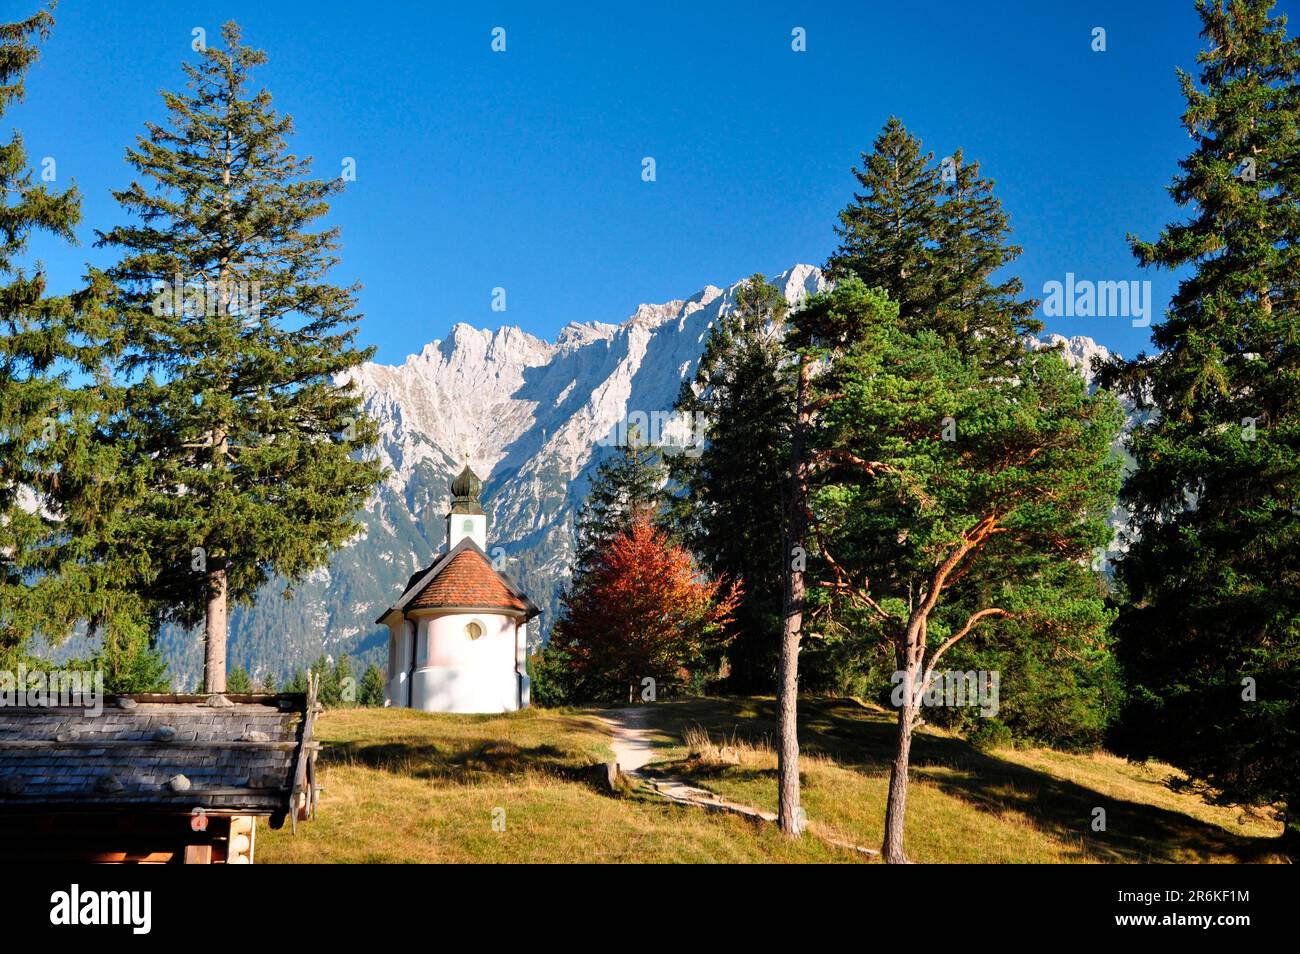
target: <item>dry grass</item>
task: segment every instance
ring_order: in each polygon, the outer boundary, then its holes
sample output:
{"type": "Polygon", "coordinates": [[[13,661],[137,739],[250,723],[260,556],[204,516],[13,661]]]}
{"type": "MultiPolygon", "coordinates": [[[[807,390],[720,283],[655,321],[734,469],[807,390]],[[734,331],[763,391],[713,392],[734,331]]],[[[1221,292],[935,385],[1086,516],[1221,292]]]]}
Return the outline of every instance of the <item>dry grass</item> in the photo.
{"type": "MultiPolygon", "coordinates": [[[[791,842],[770,827],[732,816],[667,804],[642,794],[619,797],[604,793],[592,780],[591,768],[611,758],[608,732],[595,713],[582,710],[532,710],[500,716],[455,716],[392,710],[329,711],[320,723],[322,796],[318,819],[300,825],[298,833],[258,831],[258,862],[818,862],[863,860],[812,837],[791,842]],[[495,810],[504,810],[505,831],[493,830],[495,810]]],[[[916,740],[907,834],[910,856],[922,862],[1035,862],[1240,861],[1272,860],[1278,825],[1257,813],[1213,805],[1167,787],[1175,772],[1162,765],[1138,766],[1106,754],[1078,755],[1039,749],[982,752],[951,736],[926,728],[916,740]],[[1095,834],[1090,827],[1093,807],[1107,808],[1108,831],[1095,834]]],[[[879,845],[893,736],[892,714],[848,700],[805,699],[801,703],[803,801],[811,820],[844,842],[879,845]]],[[[774,702],[758,698],[658,703],[648,713],[665,768],[730,799],[775,810],[774,702]]]]}
{"type": "Polygon", "coordinates": [[[697,724],[686,728],[682,733],[682,740],[688,751],[688,761],[707,766],[734,765],[752,766],[769,763],[774,757],[770,739],[750,740],[742,738],[735,733],[729,738],[724,735],[717,742],[712,738],[708,730],[697,724]]]}
{"type": "MultiPolygon", "coordinates": [[[[909,792],[907,836],[910,856],[924,862],[1225,862],[1278,860],[1273,841],[1281,827],[1261,813],[1208,804],[1197,796],[1175,791],[1167,783],[1178,776],[1169,766],[1133,764],[1109,754],[1069,754],[1042,748],[985,753],[939,730],[922,729],[914,745],[912,784],[909,792]],[[1107,831],[1092,831],[1093,808],[1106,809],[1107,831]]],[[[810,818],[844,840],[872,846],[880,844],[894,730],[892,713],[849,700],[801,699],[801,772],[804,806],[810,818]]],[[[667,770],[733,800],[775,811],[776,758],[770,742],[775,730],[775,704],[768,698],[663,702],[651,710],[667,770]]]]}
{"type": "Polygon", "coordinates": [[[818,862],[858,860],[850,854],[810,840],[792,843],[771,829],[737,818],[666,804],[643,796],[617,797],[602,792],[590,779],[590,768],[609,759],[608,732],[594,715],[577,710],[532,710],[500,716],[456,716],[389,709],[331,711],[320,721],[322,795],[317,819],[299,825],[298,832],[259,830],[257,848],[258,863],[367,862],[818,862]],[[504,810],[505,831],[495,830],[492,823],[496,810],[504,810]]]}

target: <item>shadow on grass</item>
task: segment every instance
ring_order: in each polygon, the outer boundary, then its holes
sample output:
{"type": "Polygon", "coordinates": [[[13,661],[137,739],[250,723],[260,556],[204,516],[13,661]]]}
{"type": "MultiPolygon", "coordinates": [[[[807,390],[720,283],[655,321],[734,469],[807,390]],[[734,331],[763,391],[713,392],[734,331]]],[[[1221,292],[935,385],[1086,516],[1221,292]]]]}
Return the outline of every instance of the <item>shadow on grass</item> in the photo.
{"type": "MultiPolygon", "coordinates": [[[[999,758],[958,738],[921,734],[914,736],[911,765],[913,779],[920,779],[988,813],[1018,812],[1032,819],[1038,827],[1067,843],[1082,843],[1082,850],[1095,860],[1117,862],[1174,862],[1219,855],[1250,863],[1278,859],[1278,842],[1275,838],[1242,836],[1176,811],[1108,796],[1089,787],[999,758]],[[1091,825],[1095,808],[1106,809],[1106,832],[1092,832],[1091,825]]],[[[868,775],[887,777],[895,743],[894,714],[870,710],[850,700],[800,699],[800,747],[804,753],[828,756],[841,766],[868,775]]],[[[680,745],[681,731],[699,724],[711,733],[756,744],[771,743],[776,733],[775,702],[761,699],[719,700],[701,699],[655,705],[651,719],[661,745],[680,745]]],[[[690,774],[700,780],[723,775],[743,781],[776,774],[771,770],[697,766],[690,774]]]]}
{"type": "Polygon", "coordinates": [[[321,760],[324,765],[361,766],[391,774],[459,786],[472,786],[535,774],[577,782],[597,789],[596,764],[584,755],[548,744],[525,746],[506,740],[488,740],[460,746],[411,739],[377,743],[359,741],[323,743],[321,760]]]}

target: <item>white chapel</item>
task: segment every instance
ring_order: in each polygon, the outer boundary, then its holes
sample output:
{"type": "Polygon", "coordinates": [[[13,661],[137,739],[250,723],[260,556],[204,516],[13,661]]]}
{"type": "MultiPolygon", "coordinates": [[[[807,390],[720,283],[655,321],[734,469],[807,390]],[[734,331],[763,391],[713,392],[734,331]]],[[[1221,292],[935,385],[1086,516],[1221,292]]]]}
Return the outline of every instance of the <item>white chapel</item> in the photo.
{"type": "Polygon", "coordinates": [[[486,553],[487,518],[480,503],[481,481],[468,466],[451,482],[452,502],[446,521],[446,549],[430,566],[411,576],[399,600],[376,621],[389,627],[387,704],[435,712],[496,713],[526,708],[529,703],[529,679],[526,673],[527,625],[540,611],[507,576],[494,568],[486,553]]]}

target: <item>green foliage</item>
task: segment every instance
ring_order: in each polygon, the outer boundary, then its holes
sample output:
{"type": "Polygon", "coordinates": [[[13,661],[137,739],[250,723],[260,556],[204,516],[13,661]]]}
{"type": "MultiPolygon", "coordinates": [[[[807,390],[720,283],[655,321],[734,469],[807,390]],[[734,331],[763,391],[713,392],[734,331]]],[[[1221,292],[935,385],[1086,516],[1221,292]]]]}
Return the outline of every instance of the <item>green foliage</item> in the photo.
{"type": "Polygon", "coordinates": [[[227,691],[236,694],[248,694],[254,691],[252,679],[247,670],[241,666],[235,666],[229,673],[227,681],[227,691]]]}
{"type": "Polygon", "coordinates": [[[309,673],[317,679],[317,700],[323,705],[330,708],[337,707],[341,704],[342,700],[341,688],[338,681],[335,668],[327,655],[323,654],[309,667],[309,673]]]}
{"type": "Polygon", "coordinates": [[[87,668],[103,670],[105,692],[126,694],[170,691],[171,686],[166,661],[160,652],[152,646],[148,631],[143,624],[132,626],[122,625],[106,629],[87,668]]]}
{"type": "Polygon", "coordinates": [[[1265,0],[1198,2],[1206,48],[1199,56],[1199,78],[1179,71],[1186,103],[1183,122],[1194,145],[1168,191],[1188,216],[1166,227],[1155,241],[1130,240],[1141,263],[1184,273],[1163,322],[1152,331],[1159,353],[1105,369],[1105,380],[1127,387],[1148,422],[1134,431],[1128,444],[1136,466],[1124,485],[1123,498],[1136,523],[1117,574],[1127,600],[1117,626],[1121,659],[1132,689],[1114,742],[1128,755],[1169,760],[1225,800],[1284,805],[1291,837],[1300,840],[1300,589],[1300,343],[1297,339],[1300,262],[1295,242],[1300,226],[1300,86],[1300,47],[1265,0]],[[1256,701],[1248,700],[1245,679],[1255,680],[1256,701]]]}
{"type": "Polygon", "coordinates": [[[379,667],[372,663],[364,671],[360,683],[356,702],[362,707],[383,707],[386,696],[386,686],[383,672],[379,667]]]}
{"type": "MultiPolygon", "coordinates": [[[[848,341],[815,382],[826,403],[814,439],[817,484],[813,505],[823,585],[813,598],[813,656],[827,651],[861,659],[861,675],[882,671],[880,658],[852,651],[866,639],[882,640],[899,652],[910,626],[922,624],[921,646],[932,654],[949,636],[975,641],[963,628],[1000,639],[1004,656],[967,657],[986,663],[1020,658],[1022,666],[1004,675],[1003,692],[1018,697],[1020,710],[1032,712],[1071,667],[1029,678],[1031,659],[1040,668],[1072,654],[1090,659],[1079,680],[1100,679],[1107,666],[1106,628],[1109,621],[1100,581],[1090,567],[1094,551],[1111,539],[1106,522],[1117,489],[1119,462],[1109,450],[1122,420],[1117,403],[1106,394],[1089,395],[1082,379],[1054,351],[1022,352],[1013,378],[989,379],[979,354],[964,355],[931,331],[911,333],[894,324],[879,295],[850,277],[795,316],[805,341],[848,341]],[[933,594],[932,607],[924,618],[917,614],[933,594]]],[[[1053,729],[1032,718],[1005,721],[1026,731],[1097,737],[1100,699],[1067,692],[1087,710],[1053,729]]]]}
{"type": "Polygon", "coordinates": [[[537,652],[527,657],[526,666],[530,681],[530,703],[548,709],[575,703],[574,691],[573,666],[567,659],[567,654],[564,647],[549,642],[537,652]]]}
{"type": "Polygon", "coordinates": [[[1096,641],[1077,638],[1045,640],[1037,637],[1031,624],[1017,620],[1007,620],[985,632],[975,643],[960,642],[945,658],[943,669],[961,672],[994,670],[1000,674],[1000,699],[997,717],[985,718],[974,708],[946,708],[927,711],[927,721],[961,732],[978,745],[997,746],[1012,742],[1047,745],[1064,750],[1091,750],[1101,746],[1123,700],[1123,687],[1118,664],[1106,640],[1096,641]]]}
{"type": "Polygon", "coordinates": [[[590,566],[596,555],[606,548],[611,540],[629,531],[636,516],[645,511],[657,516],[665,503],[662,488],[665,477],[665,467],[660,451],[652,445],[634,427],[629,429],[626,442],[598,466],[577,519],[575,568],[590,566]]]}
{"type": "Polygon", "coordinates": [[[854,174],[862,190],[839,215],[840,245],[828,260],[828,271],[836,279],[856,274],[868,288],[881,288],[899,308],[898,322],[910,333],[928,329],[948,345],[995,366],[1016,360],[1020,335],[1041,330],[1041,324],[1032,318],[1038,302],[1019,298],[1024,286],[1014,275],[997,281],[993,276],[1018,257],[1022,249],[1007,242],[1011,227],[989,180],[981,176],[978,162],[966,163],[960,148],[937,165],[932,153],[921,154],[921,143],[892,116],[854,174]]]}
{"type": "Polygon", "coordinates": [[[738,289],[734,307],[714,323],[693,380],[684,382],[675,409],[707,419],[706,444],[698,455],[681,454],[668,457],[669,474],[683,493],[672,501],[672,516],[678,533],[712,575],[742,582],[744,592],[729,628],[731,638],[726,652],[729,675],[724,684],[727,691],[774,692],[780,630],[783,503],[781,489],[789,473],[789,440],[794,414],[794,386],[789,356],[782,343],[782,326],[788,306],[783,292],[757,273],[738,289]]]}
{"type": "MultiPolygon", "coordinates": [[[[805,687],[856,692],[888,700],[888,677],[899,665],[875,643],[888,616],[896,627],[929,566],[926,561],[968,528],[939,518],[940,506],[921,505],[915,491],[929,495],[931,483],[972,493],[979,485],[955,482],[963,471],[943,472],[957,463],[977,470],[990,462],[973,457],[923,459],[905,449],[909,442],[927,450],[969,448],[968,441],[1005,443],[1013,434],[985,429],[1000,417],[1018,427],[1010,413],[1022,397],[1006,387],[1025,362],[1037,374],[1045,358],[1025,358],[1023,336],[1042,327],[1032,318],[1037,302],[1021,299],[1022,284],[1004,271],[1022,251],[1009,240],[1010,226],[988,178],[958,150],[937,164],[897,119],[890,119],[856,172],[861,189],[840,216],[840,244],[827,265],[833,277],[862,279],[860,287],[839,289],[840,301],[824,300],[799,323],[815,319],[817,341],[796,329],[795,346],[829,356],[849,378],[873,376],[881,367],[859,362],[863,351],[909,358],[870,386],[893,417],[863,421],[857,432],[848,419],[862,403],[842,400],[825,421],[837,434],[822,433],[841,452],[902,464],[896,473],[873,476],[867,497],[833,475],[818,501],[830,513],[868,509],[844,522],[853,544],[828,582],[851,589],[868,580],[872,588],[894,592],[878,609],[829,599],[824,588],[813,599],[822,605],[803,666],[805,687]],[[863,430],[896,429],[895,443],[868,449],[861,442],[863,430]],[[898,307],[893,320],[870,302],[871,288],[883,291],[898,307]],[[858,319],[874,309],[884,316],[874,330],[858,319]],[[949,419],[956,441],[942,442],[943,420],[949,419]],[[910,553],[919,558],[909,566],[896,563],[910,553]],[[880,336],[889,327],[903,337],[880,336]]],[[[1020,739],[1095,746],[1120,694],[1113,660],[1100,624],[1100,585],[1091,573],[1070,573],[1043,590],[1042,599],[1052,600],[1057,586],[1072,592],[1077,616],[1066,622],[984,619],[977,642],[965,639],[950,651],[963,668],[1002,671],[1003,724],[1020,739]]],[[[945,595],[948,632],[1000,593],[968,576],[963,591],[945,595]]],[[[983,563],[1002,563],[1012,573],[1036,573],[1035,561],[1004,554],[1005,535],[980,558],[983,563]]],[[[927,718],[973,731],[969,713],[927,713],[927,718]]],[[[1092,501],[1085,517],[1100,539],[1099,502],[1092,501]]],[[[841,379],[835,373],[821,380],[823,393],[836,391],[841,379]]],[[[984,504],[1010,488],[989,485],[984,504]]],[[[1055,392],[1067,415],[1074,399],[1055,392]]],[[[839,542],[826,551],[834,560],[847,543],[839,542]]],[[[1100,445],[1089,437],[1087,454],[1100,454],[1100,445]]],[[[1025,545],[1057,547],[1041,538],[1025,545]]],[[[970,497],[954,502],[959,509],[976,501],[970,497]]]]}
{"type": "MultiPolygon", "coordinates": [[[[46,296],[46,276],[40,265],[23,265],[29,239],[41,232],[63,242],[75,242],[74,230],[81,218],[81,197],[74,186],[60,192],[34,180],[21,135],[16,132],[0,146],[0,382],[0,655],[22,655],[35,632],[56,644],[81,627],[111,640],[113,628],[122,628],[121,641],[131,641],[139,624],[142,606],[114,588],[114,569],[98,566],[100,525],[114,510],[114,494],[103,486],[116,467],[112,456],[85,439],[86,428],[105,412],[99,391],[89,383],[77,385],[73,381],[93,378],[98,354],[78,337],[73,301],[46,296]]],[[[50,10],[42,10],[21,22],[0,24],[0,116],[24,96],[24,80],[53,24],[50,10]]]]}
{"type": "Polygon", "coordinates": [[[305,673],[299,669],[295,669],[285,684],[281,691],[285,693],[292,693],[305,694],[307,691],[307,678],[305,673]]]}
{"type": "Polygon", "coordinates": [[[273,670],[267,670],[262,680],[259,691],[266,693],[275,693],[278,691],[276,678],[273,670]]]}
{"type": "Polygon", "coordinates": [[[342,653],[336,663],[333,674],[333,680],[338,696],[337,706],[350,707],[358,704],[358,684],[353,671],[351,660],[347,654],[342,653]]]}
{"type": "Polygon", "coordinates": [[[873,143],[872,152],[862,154],[862,167],[853,171],[862,191],[854,193],[853,201],[840,213],[836,231],[841,243],[828,259],[827,269],[835,280],[857,274],[867,288],[881,288],[898,307],[901,320],[911,323],[931,313],[933,304],[941,295],[934,259],[941,219],[939,207],[940,182],[932,153],[921,154],[921,142],[909,133],[897,117],[891,117],[873,143]]]}
{"type": "Polygon", "coordinates": [[[266,62],[265,53],[243,45],[236,25],[223,27],[224,47],[208,47],[197,65],[186,64],[188,91],[163,93],[168,122],[149,125],[126,159],[142,178],[114,196],[135,221],[101,233],[100,243],[123,253],[116,265],[92,278],[103,306],[88,307],[83,321],[107,343],[104,361],[122,409],[100,428],[99,439],[120,452],[119,483],[134,493],[114,519],[113,542],[119,558],[139,571],[133,584],[150,600],[158,619],[190,626],[206,615],[210,599],[248,602],[274,573],[291,583],[326,562],[331,552],[357,531],[356,512],[381,475],[379,465],[361,455],[375,441],[374,423],[362,416],[356,392],[338,380],[372,353],[355,347],[355,288],[330,285],[325,277],[337,261],[338,229],[311,230],[343,183],[309,178],[309,161],[288,152],[292,121],[272,110],[269,93],[248,90],[253,70],[266,62]]]}

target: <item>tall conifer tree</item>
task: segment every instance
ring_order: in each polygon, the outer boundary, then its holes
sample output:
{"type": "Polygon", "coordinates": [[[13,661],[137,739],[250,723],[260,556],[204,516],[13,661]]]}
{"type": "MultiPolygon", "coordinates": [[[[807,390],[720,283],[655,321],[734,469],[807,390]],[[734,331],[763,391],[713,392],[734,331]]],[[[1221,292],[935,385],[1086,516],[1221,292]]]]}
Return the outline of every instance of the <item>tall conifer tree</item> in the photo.
{"type": "MultiPolygon", "coordinates": [[[[61,572],[67,553],[63,503],[73,491],[81,463],[69,441],[68,419],[75,396],[68,375],[78,357],[70,339],[67,301],[47,297],[44,271],[25,267],[22,260],[32,232],[46,232],[71,244],[80,215],[80,196],[75,186],[60,190],[35,179],[20,135],[16,132],[0,148],[0,656],[21,652],[35,631],[54,639],[66,633],[91,600],[83,588],[72,583],[75,571],[61,572]],[[79,591],[80,600],[68,600],[67,590],[79,591]]],[[[25,78],[54,22],[47,8],[22,21],[0,24],[0,116],[23,98],[25,78]]]]}
{"type": "Polygon", "coordinates": [[[1129,599],[1118,624],[1120,657],[1133,689],[1116,741],[1128,754],[1168,759],[1226,800],[1285,805],[1286,838],[1300,844],[1300,478],[1300,165],[1299,43],[1286,35],[1285,18],[1270,16],[1271,0],[1202,0],[1197,4],[1207,48],[1199,54],[1200,78],[1179,71],[1187,106],[1182,120],[1194,144],[1169,192],[1189,216],[1166,227],[1155,241],[1131,240],[1137,259],[1150,267],[1186,270],[1163,321],[1152,332],[1158,354],[1107,369],[1109,380],[1124,382],[1151,419],[1130,438],[1136,464],[1122,495],[1136,523],[1118,573],[1129,599]]]}
{"type": "Polygon", "coordinates": [[[1011,230],[1007,216],[993,190],[994,182],[980,174],[979,162],[967,163],[960,148],[939,167],[942,192],[941,219],[934,255],[934,302],[932,314],[921,316],[914,329],[927,328],[963,353],[979,355],[995,375],[1009,363],[1017,360],[1023,348],[1022,336],[1041,330],[1042,324],[1033,318],[1038,301],[1020,298],[1024,285],[1014,274],[998,280],[993,275],[1019,257],[1023,249],[1009,242],[1011,230]]]}
{"type": "Polygon", "coordinates": [[[890,119],[854,174],[862,188],[840,215],[840,244],[826,264],[833,279],[856,275],[870,288],[882,288],[899,307],[899,325],[910,332],[930,330],[966,354],[980,355],[995,375],[1017,356],[1022,336],[1042,329],[1032,317],[1038,302],[1018,297],[1024,289],[1018,277],[996,280],[993,274],[1019,257],[1021,249],[1009,242],[1010,224],[990,180],[980,174],[979,163],[967,163],[961,149],[937,163],[896,117],[890,119]]]}
{"type": "Polygon", "coordinates": [[[871,152],[862,154],[862,167],[852,171],[862,189],[840,214],[836,232],[841,242],[827,262],[827,270],[835,280],[857,274],[869,288],[881,288],[899,308],[899,320],[908,323],[929,317],[940,289],[935,286],[935,254],[941,227],[939,178],[933,163],[933,153],[922,153],[922,143],[908,132],[898,117],[891,117],[875,140],[871,152]]]}
{"type": "Polygon", "coordinates": [[[652,518],[657,518],[664,503],[662,489],[666,473],[661,453],[633,426],[628,432],[626,442],[617,447],[617,452],[599,464],[577,519],[576,535],[575,576],[594,563],[596,555],[605,548],[611,539],[630,530],[635,517],[648,511],[652,518]]]}
{"type": "Polygon", "coordinates": [[[783,321],[789,306],[781,290],[757,273],[738,289],[734,307],[714,323],[693,380],[683,383],[676,410],[705,417],[707,443],[698,455],[680,454],[667,458],[671,475],[686,492],[680,499],[683,536],[711,573],[742,582],[744,591],[731,623],[732,636],[727,649],[730,690],[767,693],[773,691],[778,659],[783,555],[780,529],[784,518],[782,504],[790,466],[789,444],[794,418],[794,378],[783,340],[783,321]]]}
{"type": "Polygon", "coordinates": [[[1019,621],[1021,637],[1079,649],[1100,642],[1109,621],[1099,585],[1087,558],[1112,535],[1105,522],[1118,488],[1119,464],[1110,450],[1120,426],[1119,408],[1108,394],[1090,396],[1082,379],[1053,351],[1022,351],[1012,374],[991,382],[980,356],[963,353],[931,330],[910,333],[897,326],[891,305],[878,289],[867,289],[854,276],[812,299],[792,319],[802,353],[828,358],[803,404],[817,410],[804,459],[810,485],[807,518],[837,601],[895,651],[898,745],[891,775],[882,855],[889,862],[906,861],[903,839],[911,741],[926,688],[949,650],[1008,617],[1019,621]]]}
{"type": "Polygon", "coordinates": [[[112,287],[111,370],[124,387],[124,409],[103,436],[124,454],[120,479],[138,490],[123,538],[143,547],[141,583],[164,620],[205,625],[205,687],[211,693],[225,689],[228,600],[249,600],[274,573],[292,580],[325,563],[329,553],[360,529],[354,515],[382,473],[379,464],[361,457],[376,435],[353,390],[337,381],[372,353],[355,347],[355,287],[340,287],[326,280],[337,259],[338,229],[311,230],[343,182],[309,178],[310,161],[288,151],[293,122],[273,109],[269,92],[249,90],[253,70],[266,62],[265,53],[244,45],[235,23],[222,27],[223,48],[206,48],[197,64],[186,64],[187,91],[163,93],[168,122],[150,125],[126,158],[143,179],[114,195],[135,221],[101,234],[100,244],[120,249],[123,257],[105,275],[112,287]]]}

